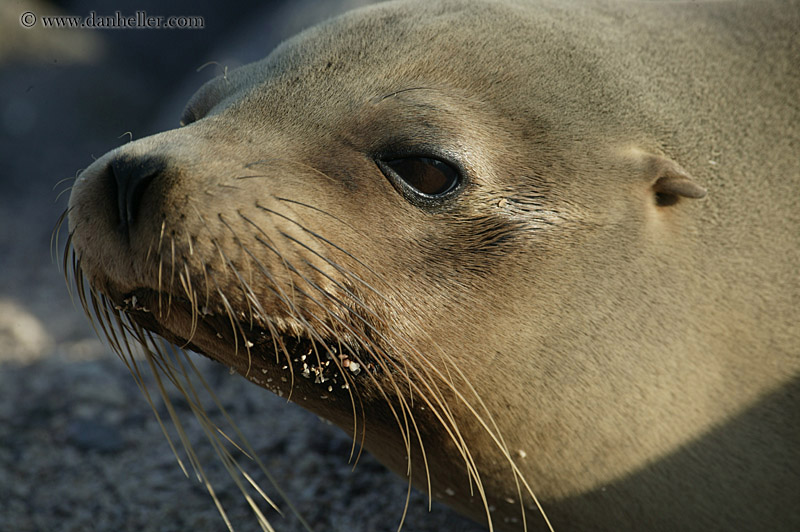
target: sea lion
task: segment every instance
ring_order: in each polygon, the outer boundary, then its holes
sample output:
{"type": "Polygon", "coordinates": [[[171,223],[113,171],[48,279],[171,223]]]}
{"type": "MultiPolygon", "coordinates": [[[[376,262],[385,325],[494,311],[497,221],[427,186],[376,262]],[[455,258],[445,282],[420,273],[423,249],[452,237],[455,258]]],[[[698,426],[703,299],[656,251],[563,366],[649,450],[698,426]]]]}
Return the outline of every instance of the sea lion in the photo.
{"type": "Polygon", "coordinates": [[[188,103],[180,128],[125,144],[100,158],[78,177],[70,197],[68,252],[78,284],[89,283],[85,301],[121,353],[137,338],[160,360],[151,332],[228,365],[243,376],[337,423],[393,470],[457,510],[501,530],[798,530],[800,524],[799,304],[800,220],[798,205],[800,129],[800,3],[793,1],[684,3],[503,1],[392,2],[356,11],[301,33],[258,62],[224,74],[204,85],[188,103]]]}

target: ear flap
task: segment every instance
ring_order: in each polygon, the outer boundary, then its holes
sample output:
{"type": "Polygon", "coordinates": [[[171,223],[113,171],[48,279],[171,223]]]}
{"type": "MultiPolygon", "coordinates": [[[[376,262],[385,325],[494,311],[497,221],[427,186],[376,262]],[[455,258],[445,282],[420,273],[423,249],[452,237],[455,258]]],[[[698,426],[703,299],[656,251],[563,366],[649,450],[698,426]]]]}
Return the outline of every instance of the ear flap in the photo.
{"type": "Polygon", "coordinates": [[[657,206],[667,206],[674,205],[680,197],[695,199],[699,199],[705,197],[707,193],[706,189],[698,185],[688,177],[673,175],[658,177],[652,188],[655,193],[655,198],[657,206]]]}
{"type": "Polygon", "coordinates": [[[697,184],[687,172],[675,162],[663,156],[648,154],[646,168],[655,198],[656,205],[660,207],[667,207],[675,204],[682,198],[697,199],[705,197],[707,193],[706,189],[697,184]]]}

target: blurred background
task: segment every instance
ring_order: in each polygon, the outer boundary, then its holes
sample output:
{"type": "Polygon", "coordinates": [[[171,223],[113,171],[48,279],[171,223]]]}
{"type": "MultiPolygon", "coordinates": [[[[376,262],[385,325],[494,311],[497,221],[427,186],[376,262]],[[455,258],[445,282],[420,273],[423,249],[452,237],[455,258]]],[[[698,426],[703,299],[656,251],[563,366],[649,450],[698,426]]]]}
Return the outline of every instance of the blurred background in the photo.
{"type": "MultiPolygon", "coordinates": [[[[61,231],[61,244],[54,253],[51,238],[57,220],[66,207],[72,179],[95,158],[125,142],[176,126],[185,101],[202,83],[223,71],[263,57],[279,42],[306,27],[367,0],[285,1],[179,0],[167,4],[152,0],[120,0],[116,2],[0,0],[0,531],[214,531],[227,529],[202,484],[182,473],[152,412],[123,363],[99,340],[70,296],[59,268],[66,232],[61,231]],[[98,15],[132,15],[139,10],[155,16],[203,16],[203,29],[107,29],[59,30],[42,27],[41,16],[57,15],[88,16],[93,10],[98,15]],[[37,17],[32,28],[24,27],[20,18],[28,11],[37,17]]],[[[208,379],[292,503],[315,531],[396,531],[406,499],[407,485],[368,456],[363,456],[354,470],[349,461],[351,437],[212,363],[201,364],[208,379]]],[[[237,531],[258,530],[255,519],[196,426],[189,424],[189,435],[237,531]]],[[[471,531],[483,530],[435,504],[429,514],[427,496],[413,491],[404,531],[471,531]]],[[[303,529],[284,503],[279,503],[286,517],[261,505],[278,532],[303,529]]],[[[192,419],[187,406],[176,401],[184,420],[192,419]]],[[[267,489],[269,481],[255,477],[267,489]]]]}

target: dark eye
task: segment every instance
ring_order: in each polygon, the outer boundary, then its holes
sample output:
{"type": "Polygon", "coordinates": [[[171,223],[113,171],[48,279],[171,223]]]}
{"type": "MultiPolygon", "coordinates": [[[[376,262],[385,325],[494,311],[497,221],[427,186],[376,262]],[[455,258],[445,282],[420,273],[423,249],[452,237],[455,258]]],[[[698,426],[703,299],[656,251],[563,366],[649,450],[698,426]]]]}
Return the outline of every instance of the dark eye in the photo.
{"type": "Polygon", "coordinates": [[[379,161],[379,166],[388,179],[394,182],[399,179],[403,183],[396,183],[405,189],[409,188],[418,194],[428,197],[440,197],[455,189],[460,180],[460,174],[453,166],[438,159],[423,157],[410,157],[385,161],[379,161]]]}

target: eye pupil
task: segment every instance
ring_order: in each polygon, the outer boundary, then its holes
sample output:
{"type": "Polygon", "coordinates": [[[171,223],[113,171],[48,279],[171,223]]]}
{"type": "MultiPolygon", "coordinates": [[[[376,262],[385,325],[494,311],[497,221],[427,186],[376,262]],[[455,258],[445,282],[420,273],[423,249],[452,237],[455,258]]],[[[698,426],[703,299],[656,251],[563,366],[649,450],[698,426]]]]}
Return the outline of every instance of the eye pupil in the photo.
{"type": "Polygon", "coordinates": [[[458,172],[450,165],[437,159],[422,157],[413,157],[387,161],[384,163],[411,187],[417,191],[430,196],[440,196],[450,191],[457,185],[459,178],[458,172]]]}

